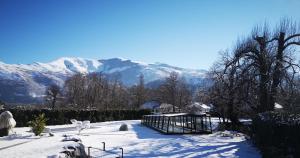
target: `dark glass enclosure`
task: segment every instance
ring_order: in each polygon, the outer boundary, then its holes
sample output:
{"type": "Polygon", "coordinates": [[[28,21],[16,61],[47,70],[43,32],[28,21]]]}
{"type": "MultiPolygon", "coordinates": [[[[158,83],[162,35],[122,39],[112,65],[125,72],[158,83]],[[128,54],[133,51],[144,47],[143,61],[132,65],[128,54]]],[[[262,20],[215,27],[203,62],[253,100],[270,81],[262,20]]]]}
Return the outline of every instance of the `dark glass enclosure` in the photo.
{"type": "Polygon", "coordinates": [[[211,116],[207,114],[193,114],[181,113],[178,113],[174,114],[161,114],[147,115],[143,116],[142,123],[144,125],[165,134],[205,134],[212,133],[211,118],[211,116]]]}

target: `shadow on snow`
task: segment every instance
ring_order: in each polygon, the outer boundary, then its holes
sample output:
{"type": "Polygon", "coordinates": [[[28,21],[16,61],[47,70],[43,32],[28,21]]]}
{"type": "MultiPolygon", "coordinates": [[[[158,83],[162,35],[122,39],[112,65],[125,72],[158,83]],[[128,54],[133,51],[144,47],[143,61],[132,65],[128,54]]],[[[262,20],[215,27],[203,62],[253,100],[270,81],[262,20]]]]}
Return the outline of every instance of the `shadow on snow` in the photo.
{"type": "Polygon", "coordinates": [[[250,144],[245,140],[235,142],[229,138],[216,136],[215,134],[211,135],[165,135],[139,124],[132,124],[132,130],[136,132],[137,137],[140,139],[148,139],[144,147],[142,142],[140,142],[129,144],[133,150],[128,151],[127,155],[135,155],[133,156],[125,156],[128,157],[155,157],[159,156],[164,157],[211,157],[209,156],[218,157],[251,157],[255,158],[260,157],[258,153],[253,153],[253,150],[250,144]],[[140,151],[143,150],[143,152],[140,151]]]}

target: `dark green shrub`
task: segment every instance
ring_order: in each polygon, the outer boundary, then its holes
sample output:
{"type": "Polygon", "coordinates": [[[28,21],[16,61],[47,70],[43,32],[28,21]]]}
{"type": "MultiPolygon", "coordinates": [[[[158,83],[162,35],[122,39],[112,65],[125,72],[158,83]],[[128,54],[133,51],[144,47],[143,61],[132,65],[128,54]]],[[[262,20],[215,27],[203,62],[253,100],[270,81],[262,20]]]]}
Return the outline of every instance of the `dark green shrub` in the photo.
{"type": "Polygon", "coordinates": [[[47,118],[47,120],[46,124],[49,125],[55,125],[70,124],[70,120],[72,119],[81,120],[89,120],[92,122],[116,121],[119,120],[137,120],[141,119],[143,115],[147,115],[150,114],[150,110],[109,110],[105,111],[95,110],[88,111],[84,110],[60,110],[38,109],[9,109],[14,116],[14,120],[15,119],[17,123],[16,127],[24,127],[28,125],[28,122],[35,119],[34,116],[36,116],[39,114],[44,113],[47,118]]]}
{"type": "Polygon", "coordinates": [[[260,114],[253,119],[252,128],[252,137],[255,142],[260,149],[262,153],[263,157],[284,157],[293,155],[293,157],[300,157],[300,114],[295,114],[284,112],[272,112],[268,112],[260,114]]]}
{"type": "Polygon", "coordinates": [[[28,121],[28,125],[32,128],[32,132],[37,136],[41,134],[45,128],[47,119],[45,118],[45,114],[43,113],[41,114],[40,114],[33,120],[29,122],[28,121]]]}
{"type": "Polygon", "coordinates": [[[128,128],[127,123],[126,125],[125,123],[121,125],[119,129],[119,131],[128,131],[128,128]]]}
{"type": "Polygon", "coordinates": [[[1,129],[0,130],[0,137],[7,136],[9,133],[9,129],[7,128],[3,128],[1,129]]]}

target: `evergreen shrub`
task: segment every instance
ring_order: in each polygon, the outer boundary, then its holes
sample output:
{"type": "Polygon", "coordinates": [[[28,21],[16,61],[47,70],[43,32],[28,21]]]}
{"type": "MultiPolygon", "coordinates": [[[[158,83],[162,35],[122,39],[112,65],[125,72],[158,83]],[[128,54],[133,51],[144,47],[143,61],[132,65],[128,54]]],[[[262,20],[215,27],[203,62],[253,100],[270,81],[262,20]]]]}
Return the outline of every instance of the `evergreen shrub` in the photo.
{"type": "Polygon", "coordinates": [[[252,137],[255,142],[260,149],[264,157],[300,157],[300,114],[295,114],[287,112],[271,111],[273,112],[267,112],[259,114],[253,119],[252,128],[252,137]]]}
{"type": "Polygon", "coordinates": [[[46,125],[47,118],[46,120],[45,115],[43,112],[42,114],[40,114],[33,120],[28,122],[28,125],[32,128],[32,132],[37,136],[41,134],[44,130],[46,125]]]}
{"type": "Polygon", "coordinates": [[[14,118],[17,122],[16,126],[19,127],[24,127],[28,126],[28,122],[35,119],[35,116],[40,115],[38,114],[44,113],[44,114],[47,119],[46,124],[49,125],[57,125],[70,124],[70,120],[72,119],[81,120],[89,120],[92,122],[90,123],[97,122],[113,121],[124,120],[141,120],[143,115],[148,115],[152,112],[148,110],[106,110],[108,111],[100,110],[65,110],[67,109],[61,110],[39,109],[9,109],[14,116],[14,118]]]}

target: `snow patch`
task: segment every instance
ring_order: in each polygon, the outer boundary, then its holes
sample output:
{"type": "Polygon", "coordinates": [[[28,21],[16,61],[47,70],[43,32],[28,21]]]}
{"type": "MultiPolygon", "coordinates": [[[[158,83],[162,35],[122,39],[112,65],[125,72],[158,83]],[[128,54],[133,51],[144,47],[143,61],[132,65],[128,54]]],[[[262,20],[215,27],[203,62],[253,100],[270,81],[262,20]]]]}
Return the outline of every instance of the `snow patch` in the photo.
{"type": "MultiPolygon", "coordinates": [[[[74,145],[74,142],[63,142],[64,135],[81,139],[83,144],[87,147],[90,146],[97,148],[102,148],[102,142],[106,142],[106,150],[117,153],[120,153],[120,147],[124,148],[124,157],[159,157],[166,158],[171,157],[175,158],[184,157],[236,157],[259,158],[261,157],[258,151],[246,140],[244,135],[241,134],[237,135],[236,132],[229,132],[230,137],[225,137],[222,133],[218,132],[207,135],[165,135],[141,125],[139,120],[135,120],[131,121],[122,121],[95,123],[91,123],[91,128],[83,131],[81,135],[77,135],[77,129],[71,125],[48,126],[54,135],[51,137],[47,135],[38,137],[28,132],[29,128],[28,127],[20,128],[15,128],[16,136],[14,137],[4,137],[0,138],[0,143],[1,157],[17,157],[28,158],[45,157],[55,155],[62,151],[64,146],[74,145]],[[119,127],[125,122],[128,126],[128,131],[118,131],[119,127]]],[[[99,150],[93,150],[92,152],[93,156],[111,157],[116,155],[106,155],[99,150]]]]}

